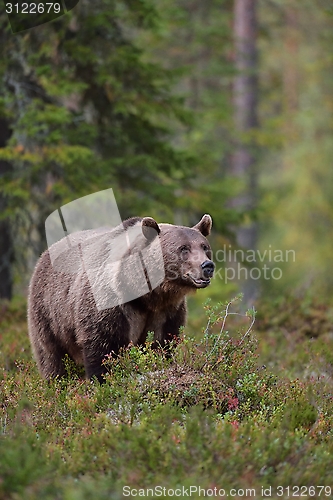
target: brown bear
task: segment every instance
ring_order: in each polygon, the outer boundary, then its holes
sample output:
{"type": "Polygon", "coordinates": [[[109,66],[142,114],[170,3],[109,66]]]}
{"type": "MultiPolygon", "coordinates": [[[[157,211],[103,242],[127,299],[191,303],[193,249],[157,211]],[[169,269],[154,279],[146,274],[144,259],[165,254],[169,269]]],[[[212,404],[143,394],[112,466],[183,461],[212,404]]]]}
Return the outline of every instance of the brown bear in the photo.
{"type": "Polygon", "coordinates": [[[193,228],[168,224],[158,224],[154,219],[134,217],[127,220],[118,228],[73,233],[71,243],[64,245],[68,236],[55,243],[43,253],[37,263],[29,286],[28,309],[29,336],[40,373],[47,379],[66,374],[63,358],[66,354],[77,364],[83,364],[88,378],[96,377],[103,382],[105,370],[102,362],[107,354],[117,355],[120,349],[130,344],[139,345],[144,344],[148,332],[154,332],[154,346],[167,346],[170,340],[179,335],[179,330],[186,322],[186,295],[193,291],[208,286],[214,271],[214,264],[211,259],[211,248],[206,238],[210,233],[212,221],[207,213],[193,228]],[[119,237],[122,242],[126,241],[126,250],[119,251],[119,237]],[[160,256],[162,260],[162,272],[156,272],[160,256]],[[88,258],[82,259],[82,243],[86,244],[83,251],[88,258]],[[130,236],[130,230],[135,231],[135,237],[130,236]]]}

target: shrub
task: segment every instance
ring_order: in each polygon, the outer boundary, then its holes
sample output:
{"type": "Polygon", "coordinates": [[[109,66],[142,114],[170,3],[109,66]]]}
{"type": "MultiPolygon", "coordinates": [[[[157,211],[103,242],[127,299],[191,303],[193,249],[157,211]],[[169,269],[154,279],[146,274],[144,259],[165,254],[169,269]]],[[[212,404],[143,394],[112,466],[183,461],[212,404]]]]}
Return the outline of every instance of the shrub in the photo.
{"type": "MultiPolygon", "coordinates": [[[[280,404],[273,395],[277,384],[277,377],[267,373],[265,366],[257,366],[256,361],[257,342],[252,330],[255,319],[255,310],[248,310],[245,315],[230,312],[230,307],[239,297],[229,302],[212,306],[209,301],[204,305],[208,319],[201,340],[186,336],[183,332],[179,342],[175,340],[171,358],[166,357],[163,349],[156,350],[152,349],[152,335],[148,336],[145,346],[131,346],[123,351],[117,358],[109,357],[105,362],[109,372],[107,380],[114,398],[121,400],[126,396],[126,401],[138,410],[143,404],[155,405],[164,402],[176,403],[181,407],[187,408],[196,405],[206,408],[211,408],[221,415],[230,413],[242,419],[252,412],[265,409],[267,416],[273,412],[275,404],[280,404]],[[237,315],[238,323],[238,330],[232,333],[225,328],[232,315],[237,315]],[[246,321],[245,326],[240,323],[246,321]]],[[[128,410],[131,414],[129,419],[133,424],[133,410],[128,410]]]]}

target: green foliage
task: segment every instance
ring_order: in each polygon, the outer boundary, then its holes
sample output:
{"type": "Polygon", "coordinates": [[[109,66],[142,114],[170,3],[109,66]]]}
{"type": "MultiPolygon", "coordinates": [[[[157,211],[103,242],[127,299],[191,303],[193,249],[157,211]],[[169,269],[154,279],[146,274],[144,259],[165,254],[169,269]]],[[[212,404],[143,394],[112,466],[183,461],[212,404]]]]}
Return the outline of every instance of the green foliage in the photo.
{"type": "Polygon", "coordinates": [[[140,30],[153,29],[159,17],[152,2],[142,2],[105,0],[98,5],[83,1],[70,13],[53,22],[14,36],[9,31],[7,19],[3,9],[0,13],[0,27],[5,58],[1,59],[0,116],[6,118],[13,133],[6,147],[0,149],[0,160],[6,160],[12,166],[6,174],[0,176],[0,194],[7,202],[1,216],[11,220],[16,249],[24,254],[25,260],[34,259],[44,248],[44,222],[47,216],[59,206],[76,198],[109,187],[114,188],[122,217],[149,213],[158,218],[173,219],[173,210],[177,207],[178,199],[175,192],[180,183],[192,176],[195,165],[193,155],[172,145],[171,140],[175,123],[188,124],[190,119],[181,99],[170,92],[175,77],[172,71],[144,59],[144,50],[138,46],[136,39],[140,30]],[[32,249],[32,255],[27,255],[27,248],[32,249]]]}
{"type": "Polygon", "coordinates": [[[299,429],[303,427],[309,429],[313,426],[316,421],[317,415],[317,411],[308,401],[300,399],[295,402],[286,404],[284,422],[287,428],[292,430],[299,429]]]}
{"type": "Polygon", "coordinates": [[[329,346],[331,341],[332,307],[329,302],[324,302],[308,294],[303,298],[290,295],[273,301],[262,300],[258,307],[259,311],[256,324],[256,329],[261,347],[260,354],[274,371],[284,370],[292,377],[305,377],[310,380],[320,380],[329,382],[332,372],[333,357],[329,346]]]}
{"type": "Polygon", "coordinates": [[[280,295],[286,290],[300,289],[305,290],[311,285],[312,293],[326,295],[331,293],[332,283],[330,268],[331,253],[332,201],[332,170],[329,166],[331,161],[333,144],[332,137],[332,96],[329,89],[332,83],[332,36],[333,18],[327,14],[326,2],[307,1],[301,4],[295,1],[275,1],[269,3],[259,2],[262,22],[262,34],[259,41],[261,52],[261,75],[262,97],[260,107],[262,124],[261,141],[264,152],[261,180],[260,218],[261,222],[261,247],[266,248],[271,245],[281,249],[293,249],[296,253],[296,261],[282,264],[283,276],[281,280],[263,282],[264,293],[280,295]]]}
{"type": "Polygon", "coordinates": [[[322,336],[328,333],[331,328],[333,317],[333,311],[329,301],[324,302],[317,297],[305,296],[295,296],[291,294],[278,298],[274,301],[262,301],[257,323],[257,328],[261,331],[266,331],[269,329],[278,330],[282,326],[293,335],[295,340],[301,339],[305,337],[312,338],[322,336]]]}
{"type": "MultiPolygon", "coordinates": [[[[259,345],[252,332],[253,310],[244,315],[237,313],[237,298],[219,305],[208,302],[205,307],[207,320],[199,339],[191,338],[185,330],[180,342],[175,344],[171,358],[152,348],[153,337],[149,334],[145,347],[128,346],[120,356],[105,360],[109,370],[104,384],[82,380],[73,373],[68,361],[68,377],[47,383],[40,378],[27,345],[27,335],[24,320],[24,304],[16,303],[3,310],[0,325],[1,370],[0,375],[0,498],[6,500],[14,499],[61,498],[74,500],[94,497],[98,500],[121,498],[124,485],[137,489],[159,486],[169,488],[200,486],[209,489],[214,484],[221,488],[256,488],[258,496],[262,486],[295,485],[295,474],[299,485],[330,484],[333,422],[331,377],[308,376],[309,366],[302,367],[302,358],[299,362],[300,378],[288,377],[291,367],[273,373],[261,364],[265,359],[265,343],[270,346],[270,328],[276,327],[267,327],[264,336],[259,330],[259,345]]],[[[274,349],[275,358],[287,363],[293,352],[274,349]]],[[[310,367],[314,371],[318,369],[318,362],[314,358],[310,367]]],[[[263,315],[259,307],[259,318],[263,315]]]]}
{"type": "Polygon", "coordinates": [[[174,94],[185,97],[187,106],[193,111],[193,123],[187,127],[177,126],[175,137],[176,144],[183,145],[199,159],[196,175],[180,186],[179,195],[181,199],[180,211],[186,224],[188,220],[187,213],[192,201],[196,203],[193,208],[213,214],[214,227],[220,233],[230,235],[230,224],[238,224],[244,215],[229,207],[228,201],[242,188],[242,184],[229,176],[230,157],[234,149],[234,134],[232,92],[232,81],[235,71],[231,54],[233,49],[232,20],[232,3],[228,0],[221,1],[209,0],[203,3],[186,0],[177,0],[173,2],[159,0],[155,3],[158,10],[163,13],[163,21],[156,30],[142,33],[139,38],[140,45],[146,48],[145,55],[150,60],[161,63],[167,68],[177,72],[178,78],[174,87],[174,94]]]}
{"type": "MultiPolygon", "coordinates": [[[[46,246],[36,235],[42,233],[45,217],[56,207],[83,195],[112,186],[115,190],[122,217],[150,214],[160,220],[189,224],[204,212],[211,212],[214,222],[214,247],[220,249],[240,221],[254,216],[258,222],[261,249],[273,248],[296,251],[296,261],[281,263],[283,278],[262,281],[263,294],[271,294],[312,283],[316,293],[330,293],[332,284],[330,276],[332,211],[332,171],[329,167],[332,154],[332,18],[327,2],[276,0],[258,2],[258,47],[260,54],[260,92],[259,101],[260,129],[252,130],[242,139],[259,144],[262,156],[257,165],[259,178],[258,211],[245,214],[237,212],[229,202],[242,188],[245,179],[234,180],[228,176],[235,143],[232,85],[234,74],[232,19],[233,3],[229,1],[159,0],[154,1],[106,0],[97,5],[83,0],[69,14],[51,23],[15,36],[11,36],[3,5],[0,17],[1,44],[4,56],[0,59],[0,115],[9,121],[13,134],[6,148],[1,149],[0,158],[10,162],[12,169],[0,178],[0,196],[6,198],[6,208],[0,216],[12,221],[16,247],[31,261],[46,246]],[[27,249],[32,247],[35,255],[27,256],[27,249]]],[[[234,292],[230,287],[225,293],[221,282],[215,282],[214,298],[234,292]]]]}
{"type": "Polygon", "coordinates": [[[133,423],[134,413],[146,405],[151,406],[155,400],[157,405],[161,401],[176,403],[184,408],[195,405],[200,405],[205,408],[212,408],[222,415],[230,410],[243,417],[263,403],[265,391],[269,391],[275,379],[255,366],[256,341],[250,334],[254,319],[254,314],[252,310],[245,314],[249,321],[247,330],[237,336],[232,336],[224,329],[229,307],[237,298],[225,305],[225,309],[221,310],[221,305],[214,306],[206,305],[208,321],[203,337],[199,340],[183,335],[181,341],[175,346],[171,359],[165,358],[162,351],[152,349],[152,339],[148,340],[145,346],[133,346],[127,349],[117,358],[110,357],[104,362],[110,372],[106,379],[121,402],[126,396],[129,407],[127,407],[128,419],[133,423]],[[217,327],[221,331],[217,333],[213,330],[217,327]]]}
{"type": "MultiPolygon", "coordinates": [[[[49,478],[52,468],[48,462],[45,452],[44,443],[36,433],[27,426],[22,425],[18,422],[14,428],[14,435],[11,446],[8,446],[8,441],[5,436],[5,431],[1,431],[0,441],[1,471],[0,499],[8,498],[9,493],[24,496],[26,491],[29,491],[29,485],[40,482],[42,484],[49,478]]],[[[26,414],[22,411],[20,420],[24,422],[26,414]]]]}

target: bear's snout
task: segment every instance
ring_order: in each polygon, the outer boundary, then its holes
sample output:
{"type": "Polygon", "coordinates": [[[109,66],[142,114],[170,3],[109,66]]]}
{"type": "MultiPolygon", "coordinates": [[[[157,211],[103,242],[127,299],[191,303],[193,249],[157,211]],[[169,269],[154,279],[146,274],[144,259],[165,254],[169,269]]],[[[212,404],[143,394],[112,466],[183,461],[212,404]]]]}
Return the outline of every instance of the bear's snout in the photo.
{"type": "Polygon", "coordinates": [[[212,261],[208,260],[201,264],[202,271],[205,278],[211,278],[213,275],[215,267],[215,265],[212,261]]]}

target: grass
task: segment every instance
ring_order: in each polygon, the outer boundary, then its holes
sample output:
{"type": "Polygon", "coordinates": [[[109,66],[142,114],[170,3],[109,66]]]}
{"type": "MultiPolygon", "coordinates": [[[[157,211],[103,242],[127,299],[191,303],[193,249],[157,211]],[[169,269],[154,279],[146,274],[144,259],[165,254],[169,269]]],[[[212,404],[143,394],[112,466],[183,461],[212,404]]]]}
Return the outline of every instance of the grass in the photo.
{"type": "Polygon", "coordinates": [[[253,333],[254,311],[250,310],[243,316],[237,314],[237,302],[236,298],[229,303],[213,305],[208,301],[204,307],[207,318],[201,330],[189,335],[190,327],[183,333],[171,359],[151,349],[151,335],[144,347],[129,347],[116,359],[105,359],[108,372],[105,384],[83,380],[69,359],[66,378],[48,383],[41,379],[32,358],[28,340],[24,303],[14,302],[0,309],[0,500],[34,499],[99,500],[142,496],[156,498],[172,496],[202,498],[204,493],[229,494],[236,498],[264,498],[262,487],[273,498],[300,496],[304,498],[326,498],[331,496],[333,437],[332,396],[331,309],[315,303],[295,303],[296,299],[286,299],[275,304],[261,304],[253,333]]]}

